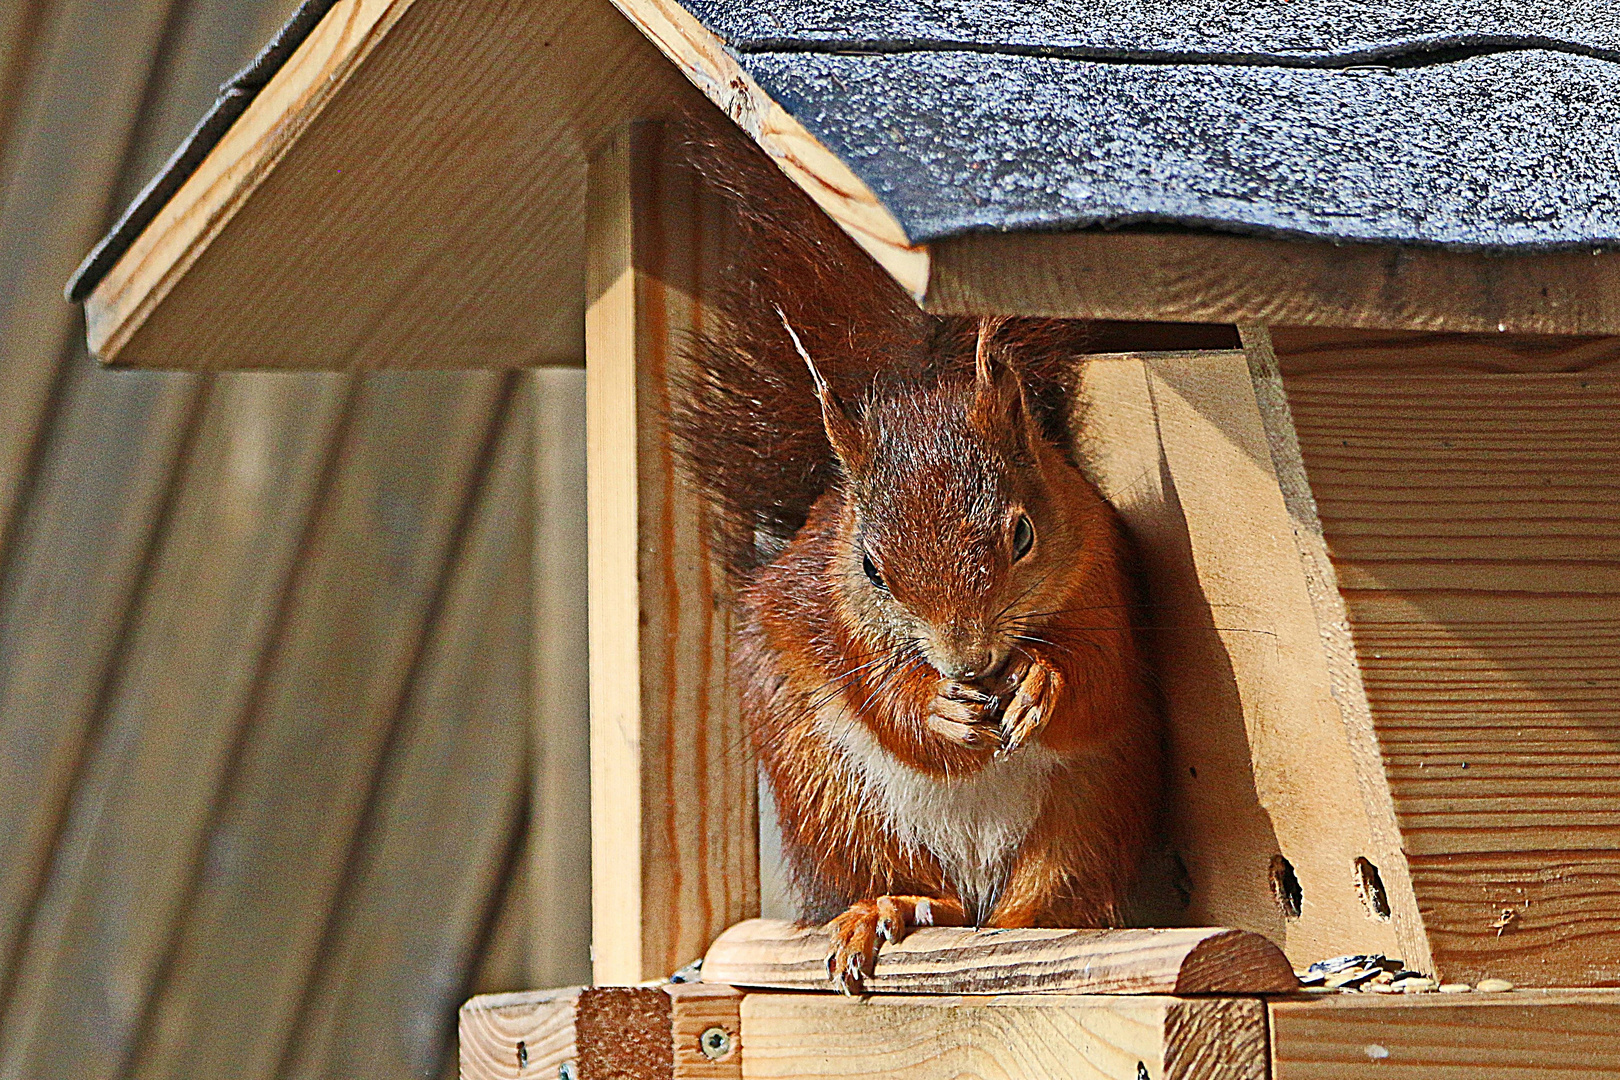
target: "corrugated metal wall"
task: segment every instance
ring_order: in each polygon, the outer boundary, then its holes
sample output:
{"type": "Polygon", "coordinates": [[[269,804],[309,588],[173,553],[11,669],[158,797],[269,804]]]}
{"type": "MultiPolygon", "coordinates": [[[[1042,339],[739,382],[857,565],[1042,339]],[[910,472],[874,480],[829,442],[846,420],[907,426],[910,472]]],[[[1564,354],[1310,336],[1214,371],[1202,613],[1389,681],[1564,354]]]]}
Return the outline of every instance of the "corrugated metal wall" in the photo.
{"type": "MultiPolygon", "coordinates": [[[[0,0],[0,674],[0,1078],[428,1077],[454,1073],[453,1011],[467,993],[585,976],[578,837],[569,833],[583,793],[581,686],[542,690],[539,710],[564,730],[562,751],[531,746],[531,560],[536,480],[571,495],[572,458],[535,476],[533,412],[572,409],[579,374],[168,375],[100,371],[84,352],[80,316],[59,294],[72,267],[238,68],[290,12],[290,0],[0,0]],[[554,806],[547,855],[524,856],[529,805],[554,806]],[[556,935],[539,935],[535,910],[559,924],[556,935]],[[535,793],[530,777],[558,777],[535,793]]],[[[543,614],[579,604],[572,579],[539,590],[543,614]]],[[[565,507],[542,532],[566,542],[578,507],[565,507]]]]}

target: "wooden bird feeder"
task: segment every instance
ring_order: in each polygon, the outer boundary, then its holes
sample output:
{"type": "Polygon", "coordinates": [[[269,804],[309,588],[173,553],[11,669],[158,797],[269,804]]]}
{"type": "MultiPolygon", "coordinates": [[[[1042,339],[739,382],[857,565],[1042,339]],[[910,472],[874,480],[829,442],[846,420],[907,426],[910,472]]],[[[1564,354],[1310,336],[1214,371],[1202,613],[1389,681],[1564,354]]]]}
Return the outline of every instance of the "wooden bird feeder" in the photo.
{"type": "Polygon", "coordinates": [[[366,369],[585,364],[588,388],[595,988],[476,999],[463,1010],[463,1076],[894,1076],[1325,1077],[1445,1061],[1461,1076],[1587,1076],[1619,1066],[1620,968],[1620,181],[1620,22],[1585,7],[1427,2],[1400,13],[1297,1],[1231,14],[1212,0],[1191,0],[1174,17],[1070,0],[1030,5],[708,0],[310,0],[274,46],[243,75],[74,280],[97,356],[125,367],[366,369]],[[1121,352],[1083,358],[1075,421],[1096,481],[1130,524],[1148,565],[1157,665],[1172,734],[1171,839],[1187,874],[1174,921],[1191,928],[993,942],[971,932],[932,931],[882,961],[868,1001],[811,993],[816,940],[755,922],[760,896],[754,772],[726,675],[727,618],[714,600],[700,508],[675,474],[663,420],[683,332],[701,321],[728,246],[724,204],[678,167],[661,122],[709,99],[927,310],[1150,322],[1121,352]],[[1508,979],[1511,994],[1298,995],[1287,968],[1349,953],[1383,953],[1448,984],[1508,979]],[[737,983],[641,988],[713,947],[706,977],[737,983]],[[1201,348],[1164,351],[1165,324],[1195,324],[1201,348]]]}

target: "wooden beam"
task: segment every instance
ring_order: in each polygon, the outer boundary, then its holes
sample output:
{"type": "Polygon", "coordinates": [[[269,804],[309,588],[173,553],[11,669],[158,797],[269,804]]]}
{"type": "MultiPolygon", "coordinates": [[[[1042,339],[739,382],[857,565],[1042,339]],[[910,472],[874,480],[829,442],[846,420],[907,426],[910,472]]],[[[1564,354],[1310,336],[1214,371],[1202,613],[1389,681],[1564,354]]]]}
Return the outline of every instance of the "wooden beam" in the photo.
{"type": "Polygon", "coordinates": [[[1060,233],[983,233],[954,238],[931,246],[932,274],[923,306],[941,313],[1013,313],[1073,318],[1136,319],[1424,330],[1583,334],[1620,334],[1620,251],[1589,251],[1500,255],[1415,248],[1270,239],[1220,234],[1115,231],[1060,233]]]}
{"type": "Polygon", "coordinates": [[[339,0],[87,299],[90,347],[102,360],[128,366],[222,368],[524,367],[581,360],[584,174],[587,156],[619,123],[678,110],[697,95],[605,1],[508,5],[463,1],[417,5],[411,0],[339,0]]]}
{"type": "Polygon", "coordinates": [[[577,987],[475,997],[461,1007],[458,1026],[461,1080],[546,1080],[571,1074],[575,1080],[742,1080],[741,993],[728,987],[697,984],[667,984],[661,987],[577,987]]]}
{"type": "MultiPolygon", "coordinates": [[[[1056,991],[1135,994],[1265,993],[1294,989],[1299,985],[1283,953],[1259,934],[1208,928],[1165,930],[956,929],[930,928],[916,930],[898,944],[885,945],[878,955],[875,972],[864,981],[869,993],[962,994],[1056,991]]],[[[832,945],[826,930],[759,918],[736,926],[723,933],[704,957],[703,976],[706,982],[786,989],[834,989],[826,968],[832,945]]]]}
{"type": "Polygon", "coordinates": [[[694,174],[670,166],[661,126],[649,123],[623,132],[592,163],[589,208],[587,375],[594,967],[596,983],[635,982],[668,974],[701,954],[722,928],[758,913],[756,772],[728,674],[729,622],[716,597],[702,504],[677,475],[665,422],[683,332],[701,324],[727,236],[720,200],[700,192],[694,174]]]}
{"type": "Polygon", "coordinates": [[[1230,998],[1191,1000],[1157,996],[1012,995],[993,997],[876,997],[862,1001],[831,995],[791,994],[748,994],[741,1009],[746,1075],[752,1080],[800,1080],[823,1077],[916,1080],[960,1076],[1015,1080],[1266,1080],[1267,1052],[1264,1007],[1258,999],[1230,998]]]}
{"type": "Polygon", "coordinates": [[[1456,995],[1344,995],[1268,1002],[1273,1053],[1272,1080],[1358,1080],[1371,1076],[1396,1080],[1576,1080],[1620,1074],[1620,993],[1609,991],[1522,992],[1456,995]]]}

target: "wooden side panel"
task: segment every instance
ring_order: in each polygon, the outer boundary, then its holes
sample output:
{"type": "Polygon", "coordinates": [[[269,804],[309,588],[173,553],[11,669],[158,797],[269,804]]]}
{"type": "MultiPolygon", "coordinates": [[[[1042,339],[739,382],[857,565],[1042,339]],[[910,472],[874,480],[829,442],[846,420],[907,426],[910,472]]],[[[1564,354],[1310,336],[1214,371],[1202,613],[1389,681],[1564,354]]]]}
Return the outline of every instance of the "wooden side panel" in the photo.
{"type": "Polygon", "coordinates": [[[1546,995],[1520,992],[1508,994],[1380,997],[1360,995],[1302,1001],[1275,1001],[1269,1004],[1273,1057],[1272,1080],[1358,1080],[1370,1076],[1400,1080],[1576,1080],[1620,1074],[1620,995],[1561,992],[1546,995]]]}
{"type": "Polygon", "coordinates": [[[1610,372],[1534,374],[1343,372],[1285,378],[1300,445],[1343,594],[1413,874],[1442,973],[1465,980],[1493,974],[1536,986],[1620,982],[1620,809],[1620,416],[1620,376],[1610,372]]]}
{"type": "Polygon", "coordinates": [[[1264,1080],[1267,1076],[1265,1009],[1258,999],[1180,999],[1163,997],[1040,995],[1023,996],[849,999],[834,995],[749,994],[742,1003],[742,1032],[745,1048],[744,1074],[749,1080],[823,1078],[887,1078],[927,1080],[943,1076],[1006,1080],[1173,1080],[1264,1080]]]}
{"type": "Polygon", "coordinates": [[[535,991],[490,995],[469,1000],[460,1010],[458,1028],[460,1080],[551,1080],[565,1062],[577,1062],[576,1018],[580,987],[557,990],[535,991]]]}
{"type": "Polygon", "coordinates": [[[1296,965],[1347,952],[1411,953],[1415,933],[1398,934],[1399,922],[1416,916],[1411,903],[1397,909],[1395,923],[1373,916],[1355,890],[1355,859],[1392,860],[1378,836],[1395,836],[1389,803],[1367,798],[1332,679],[1293,518],[1278,479],[1247,356],[1236,351],[1095,358],[1082,369],[1080,431],[1094,477],[1125,517],[1141,550],[1151,588],[1145,623],[1154,629],[1155,661],[1171,728],[1172,839],[1186,865],[1192,891],[1187,921],[1252,929],[1281,942],[1296,965]],[[1288,861],[1302,900],[1297,914],[1285,910],[1274,884],[1280,856],[1288,861]]]}
{"type": "Polygon", "coordinates": [[[683,329],[702,325],[704,296],[722,257],[726,226],[716,199],[702,195],[693,176],[669,166],[660,126],[643,124],[628,131],[592,163],[587,358],[594,964],[597,983],[632,982],[667,974],[700,955],[724,927],[758,912],[758,882],[755,768],[727,676],[728,622],[717,601],[701,505],[678,477],[664,422],[683,329]]]}
{"type": "Polygon", "coordinates": [[[364,830],[363,849],[349,874],[341,904],[323,945],[317,976],[287,1050],[291,1076],[432,1076],[451,1049],[437,1020],[449,1017],[464,995],[474,958],[516,860],[526,800],[524,748],[529,707],[532,416],[527,396],[516,396],[502,423],[501,434],[390,754],[383,764],[382,789],[364,830]]]}
{"type": "Polygon", "coordinates": [[[297,578],[288,590],[286,622],[248,708],[249,735],[220,798],[189,901],[168,952],[168,974],[146,1020],[146,1037],[130,1073],[140,1077],[266,1077],[279,1068],[304,990],[319,960],[341,882],[354,866],[376,779],[422,652],[425,632],[437,613],[445,574],[505,391],[497,376],[463,376],[449,382],[405,375],[371,375],[364,384],[297,578]]]}

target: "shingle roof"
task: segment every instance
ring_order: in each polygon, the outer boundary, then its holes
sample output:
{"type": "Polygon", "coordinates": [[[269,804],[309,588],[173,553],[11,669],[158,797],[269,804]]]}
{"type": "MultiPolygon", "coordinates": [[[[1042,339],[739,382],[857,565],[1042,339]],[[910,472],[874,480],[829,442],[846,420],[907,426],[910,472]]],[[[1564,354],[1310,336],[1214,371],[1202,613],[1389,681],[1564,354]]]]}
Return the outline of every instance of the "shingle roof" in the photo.
{"type": "MultiPolygon", "coordinates": [[[[1142,0],[680,0],[769,94],[856,173],[917,244],[983,230],[1045,230],[1156,224],[1336,240],[1518,251],[1620,246],[1620,20],[1609,1],[1416,0],[1403,5],[1332,0],[1200,0],[1155,4],[1142,0]]],[[[333,1],[307,0],[251,67],[226,84],[216,105],[75,274],[68,296],[82,300],[183,182],[333,1]]]]}
{"type": "Polygon", "coordinates": [[[1078,0],[936,0],[932,2],[789,0],[742,4],[719,0],[682,0],[759,84],[873,189],[916,244],[976,230],[1066,229],[1151,223],[1352,241],[1526,250],[1620,244],[1620,16],[1606,0],[1578,3],[1436,0],[1401,5],[1305,0],[1239,3],[1205,0],[1159,4],[1078,0]]]}

